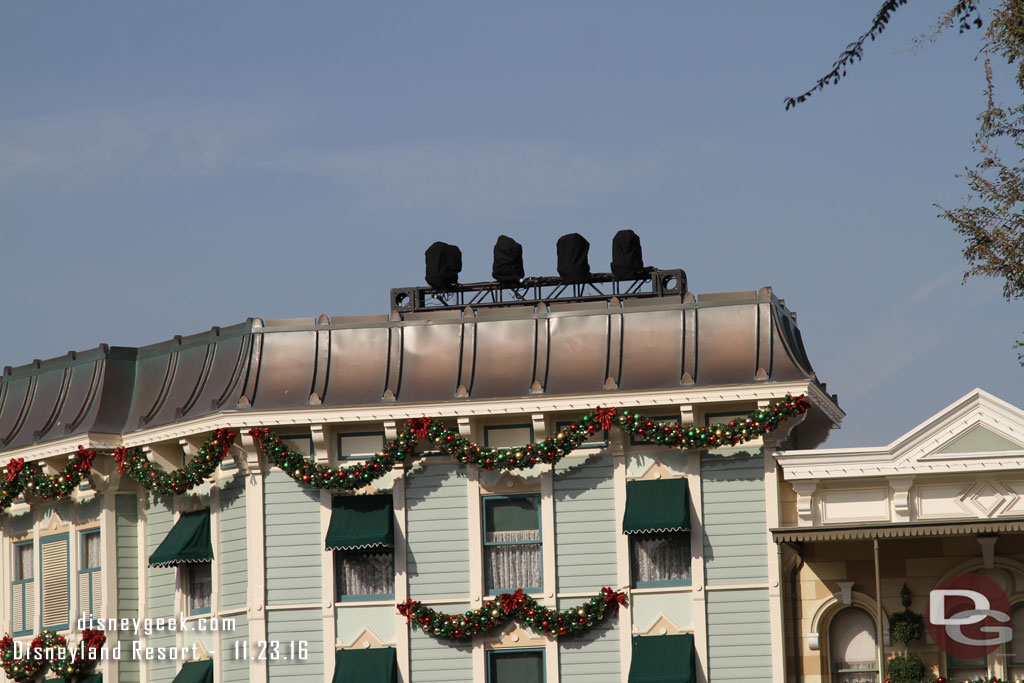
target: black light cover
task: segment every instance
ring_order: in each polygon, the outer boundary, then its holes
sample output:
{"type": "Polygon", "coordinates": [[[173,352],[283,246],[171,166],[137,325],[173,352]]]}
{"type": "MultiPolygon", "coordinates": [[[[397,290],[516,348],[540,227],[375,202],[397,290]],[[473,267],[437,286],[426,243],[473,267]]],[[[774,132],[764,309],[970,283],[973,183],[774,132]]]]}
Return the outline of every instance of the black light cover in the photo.
{"type": "Polygon", "coordinates": [[[611,269],[613,275],[620,279],[629,279],[640,275],[644,269],[642,251],[640,240],[634,231],[626,228],[617,232],[613,239],[611,269]]]}
{"type": "Polygon", "coordinates": [[[522,245],[506,235],[500,235],[493,249],[493,255],[492,278],[499,283],[516,283],[521,281],[525,275],[524,271],[522,245]]]}
{"type": "Polygon", "coordinates": [[[589,243],[584,237],[577,233],[570,233],[559,238],[557,242],[557,271],[564,282],[573,284],[586,282],[590,277],[590,269],[588,260],[589,248],[589,243]]]}
{"type": "Polygon", "coordinates": [[[433,243],[425,252],[425,260],[426,270],[425,279],[432,288],[440,290],[450,289],[458,283],[458,276],[462,268],[462,257],[460,249],[456,246],[439,241],[433,243]]]}

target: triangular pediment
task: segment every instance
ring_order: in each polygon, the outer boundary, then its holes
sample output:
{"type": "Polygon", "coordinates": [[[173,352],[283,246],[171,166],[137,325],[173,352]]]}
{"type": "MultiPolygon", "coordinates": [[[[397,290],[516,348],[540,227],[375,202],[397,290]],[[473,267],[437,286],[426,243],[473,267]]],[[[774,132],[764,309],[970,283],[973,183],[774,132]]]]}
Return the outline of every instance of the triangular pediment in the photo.
{"type": "Polygon", "coordinates": [[[992,430],[979,424],[969,429],[964,433],[950,442],[945,446],[935,452],[939,454],[985,453],[1020,450],[1024,449],[1024,444],[1019,444],[992,430]]]}

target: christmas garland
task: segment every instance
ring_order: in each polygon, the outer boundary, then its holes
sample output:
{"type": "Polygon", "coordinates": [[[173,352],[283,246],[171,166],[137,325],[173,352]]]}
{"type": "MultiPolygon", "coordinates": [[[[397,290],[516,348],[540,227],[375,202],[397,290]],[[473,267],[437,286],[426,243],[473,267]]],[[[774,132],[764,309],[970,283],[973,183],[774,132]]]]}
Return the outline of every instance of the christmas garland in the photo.
{"type": "Polygon", "coordinates": [[[486,470],[524,470],[541,463],[554,464],[572,452],[599,430],[608,430],[614,423],[626,433],[648,443],[684,449],[734,446],[772,432],[790,417],[806,412],[810,406],[803,396],[794,398],[788,395],[784,399],[763,410],[752,412],[742,419],[701,427],[656,422],[635,411],[619,411],[614,408],[596,408],[554,436],[537,443],[514,448],[480,447],[441,423],[436,423],[429,417],[408,420],[399,435],[366,462],[343,468],[335,468],[318,464],[310,458],[289,449],[275,433],[266,428],[256,428],[249,431],[271,462],[299,482],[319,489],[350,490],[361,488],[393,469],[395,465],[413,454],[416,443],[421,440],[428,440],[443,453],[463,464],[474,465],[486,470]]]}
{"type": "MultiPolygon", "coordinates": [[[[460,463],[488,470],[508,471],[528,469],[538,464],[555,464],[600,430],[608,430],[614,424],[624,432],[644,442],[683,449],[735,446],[774,431],[789,418],[806,412],[810,406],[803,396],[787,397],[763,410],[752,412],[742,419],[701,427],[656,422],[635,411],[598,407],[555,435],[537,443],[514,448],[480,447],[446,426],[427,417],[408,420],[397,437],[387,442],[384,449],[365,462],[343,468],[328,467],[287,448],[279,437],[268,428],[256,428],[249,431],[271,462],[299,482],[319,489],[352,490],[361,488],[385,474],[414,453],[414,447],[421,440],[426,440],[460,463]]],[[[141,448],[117,448],[112,452],[120,473],[127,475],[148,490],[161,494],[182,494],[200,484],[211,475],[225,458],[238,433],[227,429],[217,429],[186,466],[169,472],[149,461],[141,448]]],[[[46,475],[38,463],[25,463],[21,457],[7,462],[5,480],[0,483],[0,513],[26,491],[49,501],[67,498],[91,467],[95,452],[81,447],[59,474],[46,475]]]]}
{"type": "Polygon", "coordinates": [[[118,465],[118,472],[127,475],[148,490],[163,494],[181,494],[200,484],[214,472],[227,455],[230,448],[237,436],[237,432],[226,429],[217,429],[199,449],[197,455],[184,467],[168,472],[158,465],[153,465],[139,447],[128,449],[120,446],[114,450],[113,456],[118,465]]]}
{"type": "Polygon", "coordinates": [[[11,459],[0,473],[6,472],[4,478],[0,485],[0,512],[6,509],[25,492],[36,495],[46,500],[59,500],[67,497],[80,483],[83,475],[90,471],[92,460],[97,453],[79,446],[77,452],[59,473],[52,475],[45,474],[40,464],[36,462],[25,463],[23,458],[11,459]]]}
{"type": "Polygon", "coordinates": [[[46,666],[59,677],[66,678],[80,675],[96,661],[99,649],[105,644],[106,637],[102,630],[86,630],[82,631],[82,640],[78,648],[72,650],[68,648],[66,638],[50,630],[41,631],[29,644],[25,657],[15,658],[14,653],[14,641],[8,634],[0,641],[0,664],[9,678],[20,683],[33,680],[46,666]],[[39,657],[35,656],[37,649],[42,650],[39,657]],[[84,657],[81,649],[84,644],[84,657]]]}
{"type": "Polygon", "coordinates": [[[614,615],[618,613],[619,606],[627,603],[623,592],[604,587],[598,595],[579,606],[561,611],[545,607],[519,589],[514,594],[503,593],[494,601],[486,601],[481,608],[460,614],[447,614],[433,609],[411,599],[397,605],[398,612],[407,618],[407,623],[413,622],[426,633],[449,640],[458,641],[470,640],[476,635],[500,628],[513,620],[556,639],[583,633],[605,618],[609,611],[614,615]]]}

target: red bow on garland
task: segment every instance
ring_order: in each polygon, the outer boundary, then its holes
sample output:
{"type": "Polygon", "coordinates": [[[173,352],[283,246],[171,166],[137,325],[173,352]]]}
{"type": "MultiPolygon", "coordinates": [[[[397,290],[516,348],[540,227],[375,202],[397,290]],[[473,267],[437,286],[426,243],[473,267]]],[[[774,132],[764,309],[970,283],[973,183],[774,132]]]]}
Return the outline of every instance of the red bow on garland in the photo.
{"type": "Polygon", "coordinates": [[[620,591],[615,591],[609,587],[603,587],[601,591],[604,597],[606,603],[610,603],[610,606],[613,610],[613,614],[617,614],[620,605],[626,606],[626,596],[624,592],[620,591]]]}
{"type": "Polygon", "coordinates": [[[407,624],[410,623],[415,609],[419,603],[419,602],[408,598],[406,601],[397,605],[398,612],[407,618],[407,624]]]}
{"type": "Polygon", "coordinates": [[[514,610],[520,607],[524,603],[526,596],[521,588],[512,594],[504,593],[499,596],[499,601],[502,607],[504,614],[508,615],[514,610]]]}
{"type": "Polygon", "coordinates": [[[262,439],[271,431],[267,428],[254,428],[249,430],[248,434],[258,441],[262,441],[262,439]]]}
{"type": "Polygon", "coordinates": [[[24,466],[24,458],[16,458],[7,463],[7,470],[6,481],[11,482],[15,480],[24,466]]]}
{"type": "Polygon", "coordinates": [[[616,408],[603,408],[597,407],[593,413],[595,418],[603,430],[609,430],[613,419],[617,412],[616,408]]]}
{"type": "Polygon", "coordinates": [[[98,649],[102,647],[106,640],[105,633],[101,630],[86,629],[82,631],[82,640],[86,645],[86,649],[98,649]]]}
{"type": "Polygon", "coordinates": [[[97,452],[91,450],[87,450],[79,444],[78,449],[78,456],[82,464],[83,471],[91,470],[91,463],[97,452]]]}
{"type": "Polygon", "coordinates": [[[428,429],[432,424],[433,420],[429,417],[422,418],[417,418],[408,420],[408,424],[413,434],[419,439],[426,439],[428,435],[428,429]]]}
{"type": "Polygon", "coordinates": [[[118,470],[119,474],[123,474],[124,470],[124,461],[127,454],[127,450],[123,446],[119,446],[115,448],[113,455],[115,461],[118,465],[118,470]]]}

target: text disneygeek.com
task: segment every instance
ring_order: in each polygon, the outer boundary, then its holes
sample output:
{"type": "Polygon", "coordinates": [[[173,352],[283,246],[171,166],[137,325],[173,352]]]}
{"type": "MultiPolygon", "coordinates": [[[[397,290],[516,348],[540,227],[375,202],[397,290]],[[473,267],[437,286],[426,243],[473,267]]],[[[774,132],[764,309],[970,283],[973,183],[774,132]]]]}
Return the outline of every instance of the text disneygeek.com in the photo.
{"type": "Polygon", "coordinates": [[[91,618],[83,617],[78,620],[77,627],[80,632],[87,629],[100,630],[108,634],[114,632],[130,632],[136,635],[151,635],[155,632],[174,631],[227,632],[235,630],[236,620],[232,618],[195,618],[188,622],[182,612],[179,617],[131,619],[127,618],[117,619],[91,618]]]}

